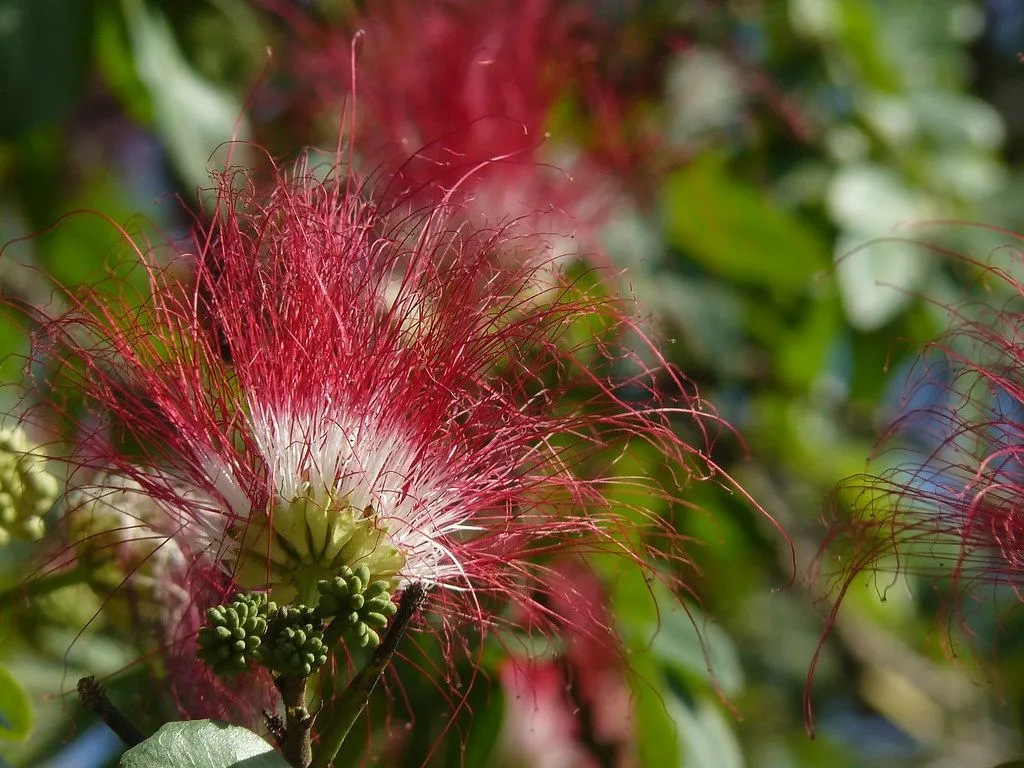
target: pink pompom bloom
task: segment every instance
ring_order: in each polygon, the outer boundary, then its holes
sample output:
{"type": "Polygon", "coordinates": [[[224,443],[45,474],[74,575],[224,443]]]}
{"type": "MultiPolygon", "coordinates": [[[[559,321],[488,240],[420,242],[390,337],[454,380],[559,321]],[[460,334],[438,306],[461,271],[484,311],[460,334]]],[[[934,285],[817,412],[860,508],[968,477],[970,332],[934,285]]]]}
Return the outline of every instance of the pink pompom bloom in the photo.
{"type": "MultiPolygon", "coordinates": [[[[974,598],[978,587],[1000,585],[1019,591],[1024,575],[1024,315],[1010,304],[994,309],[969,305],[962,310],[950,310],[955,326],[943,340],[929,344],[906,376],[906,391],[899,403],[901,414],[888,428],[874,461],[888,467],[880,473],[853,478],[840,489],[839,499],[852,497],[855,519],[837,524],[823,546],[819,564],[824,565],[826,556],[841,558],[832,576],[837,597],[825,633],[831,631],[844,597],[864,573],[879,573],[881,592],[895,584],[894,572],[948,581],[951,618],[955,620],[963,600],[974,598]]],[[[1024,298],[1024,287],[1004,270],[984,266],[986,276],[1005,283],[1015,293],[1024,298]]]]}
{"type": "MultiPolygon", "coordinates": [[[[656,553],[677,566],[684,561],[679,534],[644,510],[652,497],[675,498],[694,468],[715,471],[702,454],[676,434],[681,425],[703,436],[716,417],[698,410],[679,376],[638,333],[621,300],[608,297],[593,273],[543,289],[529,276],[543,265],[528,257],[494,259],[495,250],[528,249],[533,241],[511,238],[503,231],[452,227],[445,206],[416,217],[404,209],[382,209],[359,179],[341,172],[321,182],[302,167],[292,172],[275,171],[256,193],[251,174],[227,173],[220,178],[211,224],[200,229],[194,251],[180,255],[195,275],[191,288],[180,284],[167,268],[148,267],[149,289],[138,307],[98,293],[76,299],[72,311],[47,323],[36,354],[58,360],[57,382],[80,393],[92,414],[110,423],[111,440],[94,440],[71,460],[103,477],[118,476],[153,499],[166,519],[150,524],[172,538],[203,586],[193,599],[209,606],[211,574],[220,572],[224,592],[268,590],[275,601],[317,604],[317,582],[361,565],[398,588],[417,582],[443,598],[446,621],[492,624],[509,603],[529,604],[536,613],[549,576],[544,557],[562,550],[615,552],[646,567],[656,553]],[[617,477],[614,505],[600,493],[619,454],[633,440],[660,450],[672,488],[648,477],[617,477]],[[629,346],[616,345],[628,331],[629,346]]],[[[678,566],[663,578],[681,579],[678,566]]]]}
{"type": "MultiPolygon", "coordinates": [[[[618,185],[585,150],[560,144],[548,136],[559,103],[585,88],[588,99],[600,103],[605,113],[617,101],[610,88],[594,85],[592,34],[596,25],[586,4],[545,0],[501,0],[485,3],[463,0],[388,0],[370,5],[341,24],[317,24],[287,13],[298,33],[291,65],[297,81],[312,89],[307,108],[333,126],[340,105],[353,102],[363,122],[353,139],[360,154],[399,173],[402,189],[421,195],[455,191],[491,221],[516,219],[539,231],[578,234],[588,249],[596,246],[596,231],[607,216],[618,185]]],[[[613,132],[609,126],[601,126],[599,140],[613,132]]]]}

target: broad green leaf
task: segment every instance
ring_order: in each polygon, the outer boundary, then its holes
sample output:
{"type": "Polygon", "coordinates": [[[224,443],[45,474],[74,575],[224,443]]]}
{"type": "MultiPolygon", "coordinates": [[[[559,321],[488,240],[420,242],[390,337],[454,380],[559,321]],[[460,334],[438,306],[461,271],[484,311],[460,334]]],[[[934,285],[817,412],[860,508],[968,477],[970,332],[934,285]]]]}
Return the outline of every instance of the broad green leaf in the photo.
{"type": "Polygon", "coordinates": [[[732,640],[697,607],[680,603],[661,582],[655,581],[648,583],[637,568],[631,568],[616,579],[612,592],[613,606],[624,641],[632,653],[651,655],[664,670],[670,670],[690,681],[699,680],[710,688],[716,688],[726,695],[736,695],[744,686],[743,672],[732,640]]]}
{"type": "Polygon", "coordinates": [[[633,674],[630,678],[633,694],[632,702],[636,720],[637,753],[640,768],[674,768],[682,766],[678,729],[666,705],[666,696],[671,695],[663,688],[663,678],[654,659],[649,655],[637,654],[631,660],[633,674]]]}
{"type": "Polygon", "coordinates": [[[483,685],[475,686],[471,694],[469,722],[465,744],[452,753],[452,765],[461,768],[486,768],[494,763],[493,755],[502,733],[506,707],[505,699],[502,694],[483,685]]]}
{"type": "Polygon", "coordinates": [[[25,738],[32,729],[33,715],[30,701],[26,692],[18,682],[4,667],[0,667],[0,739],[7,739],[20,740],[25,738]]]}
{"type": "Polygon", "coordinates": [[[828,249],[818,234],[794,215],[772,204],[763,191],[730,177],[719,159],[705,157],[669,177],[663,190],[664,212],[669,243],[720,276],[745,284],[768,288],[774,295],[787,296],[797,295],[809,288],[816,273],[828,267],[828,249]]]}
{"type": "Polygon", "coordinates": [[[247,729],[220,721],[196,720],[170,723],[163,726],[150,738],[125,753],[119,763],[120,768],[288,768],[288,763],[266,741],[247,729]]]}

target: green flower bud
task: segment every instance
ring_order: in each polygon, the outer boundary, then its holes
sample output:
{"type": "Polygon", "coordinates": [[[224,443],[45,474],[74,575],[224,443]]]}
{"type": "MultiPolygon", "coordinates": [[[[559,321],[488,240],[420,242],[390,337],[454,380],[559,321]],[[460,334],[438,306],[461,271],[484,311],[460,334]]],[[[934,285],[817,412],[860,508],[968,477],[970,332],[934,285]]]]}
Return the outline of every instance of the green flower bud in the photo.
{"type": "Polygon", "coordinates": [[[307,677],[320,668],[327,660],[327,649],[323,641],[323,625],[313,609],[304,606],[292,607],[282,607],[271,617],[262,651],[263,664],[276,673],[284,676],[307,677]]]}
{"type": "Polygon", "coordinates": [[[234,675],[245,671],[252,663],[260,661],[261,655],[260,651],[268,626],[268,618],[277,613],[277,606],[269,601],[265,593],[251,593],[239,596],[231,603],[214,607],[207,611],[207,623],[199,632],[197,639],[199,657],[218,675],[234,675]]]}
{"type": "Polygon", "coordinates": [[[321,580],[318,584],[320,598],[316,611],[322,619],[340,623],[345,627],[343,636],[361,647],[374,647],[380,644],[379,630],[384,628],[397,609],[392,599],[391,591],[394,586],[391,581],[383,580],[370,581],[371,573],[367,567],[361,565],[355,569],[345,567],[340,575],[330,580],[321,580]]]}
{"type": "Polygon", "coordinates": [[[177,540],[160,530],[168,518],[167,512],[132,479],[113,474],[101,474],[90,484],[76,490],[70,496],[66,516],[68,531],[76,557],[81,564],[89,569],[89,582],[100,594],[108,595],[127,585],[137,597],[160,604],[180,599],[183,595],[175,595],[176,586],[167,576],[184,567],[185,557],[177,540]]]}

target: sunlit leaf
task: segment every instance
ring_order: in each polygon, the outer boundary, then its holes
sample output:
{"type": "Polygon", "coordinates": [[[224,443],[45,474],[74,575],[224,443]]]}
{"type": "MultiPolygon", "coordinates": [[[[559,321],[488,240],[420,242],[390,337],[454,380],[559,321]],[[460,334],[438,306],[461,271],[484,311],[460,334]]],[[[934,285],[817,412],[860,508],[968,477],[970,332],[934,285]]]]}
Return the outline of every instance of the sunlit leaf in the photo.
{"type": "Polygon", "coordinates": [[[623,637],[629,647],[635,651],[649,653],[666,669],[688,680],[697,680],[728,695],[736,695],[744,686],[743,672],[732,640],[697,607],[682,604],[658,581],[647,583],[639,572],[631,570],[617,579],[613,591],[613,603],[623,637]]]}
{"type": "Polygon", "coordinates": [[[926,251],[913,245],[915,234],[904,227],[921,221],[931,214],[920,192],[910,188],[892,171],[868,164],[843,168],[832,181],[827,198],[833,217],[846,229],[836,242],[836,277],[848,320],[856,328],[867,331],[881,327],[906,308],[914,298],[914,292],[929,275],[933,262],[926,251]]]}
{"type": "Polygon", "coordinates": [[[266,741],[247,729],[219,721],[197,720],[193,721],[168,723],[147,740],[126,752],[119,763],[120,768],[243,768],[288,768],[288,763],[266,741]]]}
{"type": "Polygon", "coordinates": [[[742,768],[745,764],[739,741],[731,723],[721,709],[714,701],[702,698],[687,702],[673,695],[666,703],[678,728],[684,751],[683,765],[689,768],[742,768]]]}
{"type": "MultiPolygon", "coordinates": [[[[234,136],[242,109],[241,102],[201,77],[183,56],[167,19],[156,9],[139,0],[123,0],[139,78],[148,88],[152,99],[158,130],[166,144],[178,171],[189,184],[199,187],[208,186],[211,155],[216,149],[233,138],[244,138],[244,130],[240,131],[243,135],[234,136]]],[[[244,150],[236,144],[232,149],[236,154],[244,150]]]]}

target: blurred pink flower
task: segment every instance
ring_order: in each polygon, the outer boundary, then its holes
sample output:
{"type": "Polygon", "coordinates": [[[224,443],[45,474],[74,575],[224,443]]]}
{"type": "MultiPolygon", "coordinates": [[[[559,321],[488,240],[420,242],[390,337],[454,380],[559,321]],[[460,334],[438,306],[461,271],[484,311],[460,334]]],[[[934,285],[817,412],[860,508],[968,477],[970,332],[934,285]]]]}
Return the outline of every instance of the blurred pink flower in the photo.
{"type": "MultiPolygon", "coordinates": [[[[839,497],[851,498],[856,517],[836,524],[822,548],[818,567],[824,567],[826,557],[838,559],[839,566],[830,575],[836,600],[827,621],[825,636],[831,631],[845,596],[866,572],[878,574],[880,593],[897,583],[894,574],[904,573],[946,584],[937,590],[945,597],[952,629],[961,623],[959,614],[963,600],[976,598],[980,586],[988,598],[993,597],[992,585],[1005,585],[1018,596],[1024,578],[1024,316],[1013,301],[994,309],[973,304],[949,310],[954,327],[943,339],[929,344],[909,371],[897,418],[887,427],[874,461],[887,467],[880,473],[855,477],[843,483],[839,497]]],[[[1003,281],[1017,297],[1024,298],[1024,286],[1003,269],[977,264],[989,280],[1003,281]]],[[[807,706],[817,657],[808,679],[807,706]]],[[[956,644],[952,633],[945,641],[956,644]]]]}
{"type": "Polygon", "coordinates": [[[598,91],[604,113],[615,100],[613,93],[592,87],[590,32],[595,24],[585,3],[542,0],[478,2],[471,0],[389,1],[374,3],[345,23],[321,27],[300,19],[293,22],[300,31],[293,59],[294,78],[312,88],[315,115],[339,119],[342,105],[347,104],[356,112],[355,144],[363,156],[398,173],[402,193],[453,195],[491,222],[529,224],[535,231],[560,234],[575,233],[588,251],[596,248],[598,232],[617,192],[613,178],[577,147],[552,142],[547,134],[560,102],[585,82],[589,92],[598,91]],[[360,34],[353,57],[354,31],[360,34]]]}
{"type": "Polygon", "coordinates": [[[614,765],[623,768],[636,765],[633,740],[632,696],[623,650],[613,628],[613,618],[607,604],[607,595],[598,577],[579,561],[565,558],[556,565],[553,581],[561,586],[551,592],[552,609],[565,620],[560,637],[566,646],[560,658],[542,661],[514,657],[503,669],[502,680],[508,702],[502,750],[514,763],[547,768],[570,766],[585,768],[614,765]]]}

